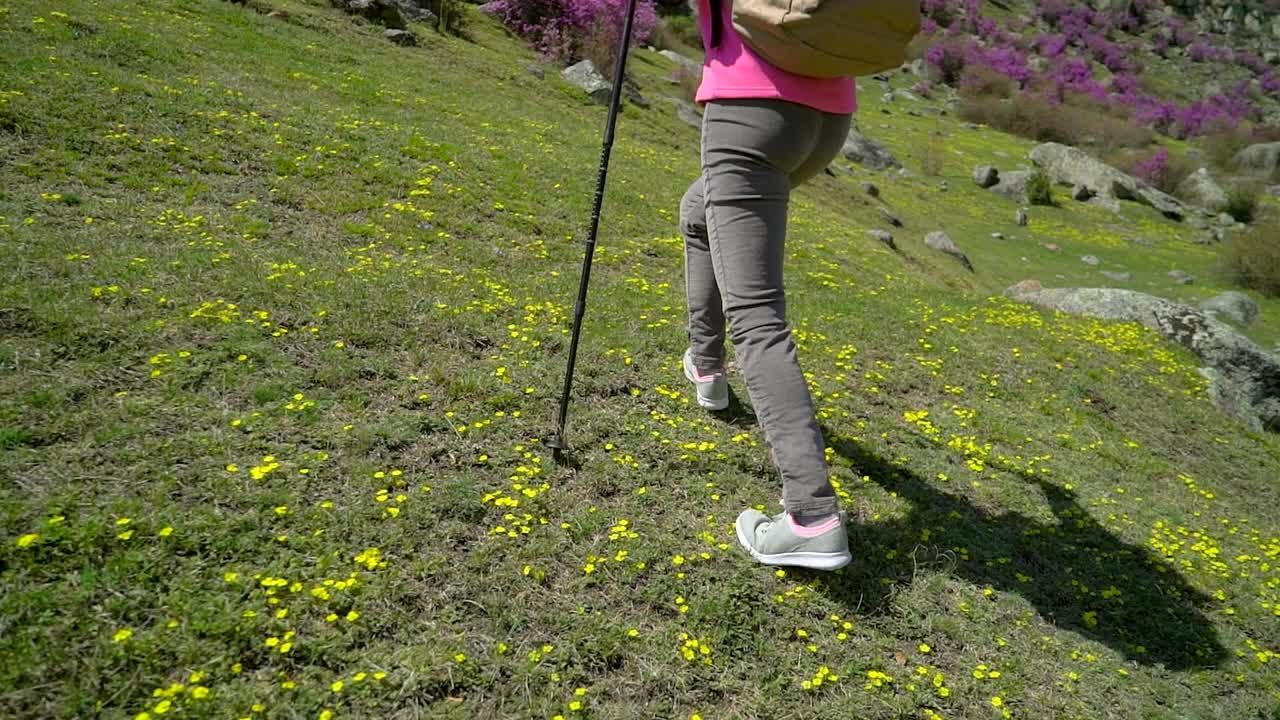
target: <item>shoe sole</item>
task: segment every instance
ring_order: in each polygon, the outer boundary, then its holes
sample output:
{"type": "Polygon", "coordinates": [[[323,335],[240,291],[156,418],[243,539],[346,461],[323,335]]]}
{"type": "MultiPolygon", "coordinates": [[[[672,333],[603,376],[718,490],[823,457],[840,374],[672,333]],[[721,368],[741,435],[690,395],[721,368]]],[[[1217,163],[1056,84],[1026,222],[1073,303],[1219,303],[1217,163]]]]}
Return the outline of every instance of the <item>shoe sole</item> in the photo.
{"type": "Polygon", "coordinates": [[[764,565],[798,567],[826,571],[832,571],[840,569],[850,564],[852,559],[851,553],[834,554],[830,553],[800,552],[769,554],[760,553],[750,545],[743,533],[742,527],[735,522],[736,534],[740,544],[754,559],[764,565]]]}
{"type": "Polygon", "coordinates": [[[697,382],[687,367],[684,367],[684,373],[687,380],[695,385],[695,395],[699,406],[705,409],[715,411],[727,410],[729,403],[728,397],[722,401],[718,401],[705,398],[697,393],[696,387],[697,382]]]}

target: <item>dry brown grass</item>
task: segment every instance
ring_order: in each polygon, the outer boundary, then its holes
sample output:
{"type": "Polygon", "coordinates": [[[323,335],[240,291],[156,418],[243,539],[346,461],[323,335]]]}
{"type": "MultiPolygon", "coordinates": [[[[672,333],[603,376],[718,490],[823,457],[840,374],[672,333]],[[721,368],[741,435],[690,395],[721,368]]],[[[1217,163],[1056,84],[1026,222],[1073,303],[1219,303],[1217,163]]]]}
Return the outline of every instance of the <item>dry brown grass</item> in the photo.
{"type": "Polygon", "coordinates": [[[1268,297],[1280,297],[1280,242],[1275,241],[1280,235],[1280,213],[1273,211],[1264,217],[1245,233],[1233,235],[1224,242],[1219,257],[1219,268],[1229,282],[1257,291],[1268,297]]]}
{"type": "Polygon", "coordinates": [[[1085,147],[1104,152],[1122,148],[1147,147],[1155,137],[1151,130],[1135,125],[1130,121],[1087,106],[1075,99],[1054,103],[1040,95],[1024,94],[1011,100],[992,96],[968,96],[962,99],[959,112],[965,120],[986,124],[1004,131],[1041,142],[1057,142],[1085,147]]]}

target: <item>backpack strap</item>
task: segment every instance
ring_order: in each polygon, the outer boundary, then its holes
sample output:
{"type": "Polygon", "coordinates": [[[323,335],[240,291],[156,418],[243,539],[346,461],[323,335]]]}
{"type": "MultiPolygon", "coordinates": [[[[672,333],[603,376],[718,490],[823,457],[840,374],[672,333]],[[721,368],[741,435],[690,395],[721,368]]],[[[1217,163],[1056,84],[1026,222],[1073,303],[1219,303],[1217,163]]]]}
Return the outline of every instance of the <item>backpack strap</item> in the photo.
{"type": "Polygon", "coordinates": [[[721,0],[709,0],[709,7],[711,15],[709,46],[713,48],[720,46],[722,28],[721,11],[721,0]]]}

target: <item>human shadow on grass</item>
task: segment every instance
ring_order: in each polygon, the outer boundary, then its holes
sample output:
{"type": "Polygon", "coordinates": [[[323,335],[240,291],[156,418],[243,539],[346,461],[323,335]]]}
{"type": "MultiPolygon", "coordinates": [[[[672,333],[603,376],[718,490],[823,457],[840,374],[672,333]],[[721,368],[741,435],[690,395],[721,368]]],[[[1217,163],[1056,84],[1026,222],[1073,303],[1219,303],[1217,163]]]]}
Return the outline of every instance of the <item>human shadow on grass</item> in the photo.
{"type": "Polygon", "coordinates": [[[748,404],[744,404],[732,386],[728,387],[729,403],[725,410],[713,411],[713,415],[720,420],[734,427],[743,428],[750,428],[758,425],[758,420],[752,407],[748,404]]]}
{"type": "Polygon", "coordinates": [[[852,608],[885,603],[889,590],[880,578],[893,577],[909,584],[914,567],[909,556],[927,528],[936,534],[933,542],[944,548],[967,547],[971,559],[954,563],[954,574],[972,583],[1023,596],[1048,623],[1103,643],[1135,662],[1177,670],[1217,666],[1227,654],[1204,610],[1211,599],[1188,584],[1178,573],[1155,561],[1143,547],[1128,544],[1093,519],[1072,492],[1039,479],[1027,480],[1042,492],[1059,522],[1045,522],[1014,512],[995,514],[958,495],[943,492],[904,468],[895,465],[850,441],[828,438],[828,445],[880,486],[913,504],[906,517],[885,523],[850,524],[850,542],[855,562],[841,573],[821,576],[827,593],[852,608]],[[889,549],[899,550],[893,561],[885,558],[889,549]],[[1080,587],[1087,587],[1093,594],[1085,598],[1080,587]]]}

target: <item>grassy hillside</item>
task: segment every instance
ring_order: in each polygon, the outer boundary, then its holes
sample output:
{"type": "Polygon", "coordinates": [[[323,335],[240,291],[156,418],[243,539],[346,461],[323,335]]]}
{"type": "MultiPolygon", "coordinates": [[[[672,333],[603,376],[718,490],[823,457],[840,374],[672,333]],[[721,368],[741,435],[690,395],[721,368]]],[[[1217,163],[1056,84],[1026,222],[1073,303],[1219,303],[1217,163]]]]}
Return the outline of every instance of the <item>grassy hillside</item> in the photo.
{"type": "MultiPolygon", "coordinates": [[[[1212,249],[1191,244],[1189,231],[1137,206],[1119,216],[1077,205],[1033,210],[1029,229],[1012,225],[1016,206],[967,180],[972,164],[1022,162],[1028,143],[943,118],[911,117],[864,91],[861,126],[901,155],[913,176],[825,175],[797,194],[789,251],[790,310],[851,524],[855,563],[830,576],[754,566],[733,541],[732,520],[743,506],[777,507],[780,488],[740,379],[731,411],[712,417],[694,407],[679,371],[684,307],[676,203],[697,170],[697,132],[675,117],[669,60],[641,50],[632,67],[652,107],[627,106],[620,122],[569,429],[573,463],[558,467],[542,444],[553,425],[604,114],[548,69],[539,78],[523,45],[477,14],[469,42],[419,29],[421,47],[403,48],[320,4],[275,0],[276,16],[217,0],[0,2],[0,583],[0,713],[6,717],[1051,718],[1275,718],[1280,711],[1279,440],[1241,430],[1208,401],[1193,358],[1140,328],[1048,314],[998,298],[1002,287],[1029,276],[1057,286],[1099,282],[1084,253],[1133,273],[1132,287],[1188,299],[1212,293],[1212,249]],[[857,185],[867,178],[903,223],[896,254],[869,237],[881,210],[857,185]],[[944,228],[974,259],[975,275],[922,247],[925,232],[944,228]],[[932,143],[947,157],[939,178],[919,170],[932,143]],[[1173,267],[1203,276],[1189,288],[1171,285],[1173,267]]],[[[1268,302],[1251,334],[1269,344],[1280,338],[1280,303],[1268,302]]]]}

